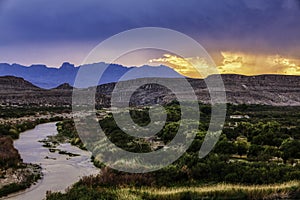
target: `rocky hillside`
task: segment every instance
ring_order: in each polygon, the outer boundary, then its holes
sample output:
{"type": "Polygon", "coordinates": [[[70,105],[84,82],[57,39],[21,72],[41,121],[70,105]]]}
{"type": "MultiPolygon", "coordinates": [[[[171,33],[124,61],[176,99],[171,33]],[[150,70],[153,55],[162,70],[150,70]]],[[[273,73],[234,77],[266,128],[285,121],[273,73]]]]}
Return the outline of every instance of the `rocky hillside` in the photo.
{"type": "MultiPolygon", "coordinates": [[[[227,101],[234,104],[255,104],[278,105],[278,106],[283,105],[300,106],[300,76],[269,75],[249,76],[230,74],[222,75],[225,88],[227,101]]],[[[140,88],[136,91],[131,99],[133,104],[167,103],[175,99],[175,97],[170,90],[154,83],[152,84],[146,85],[140,88]]],[[[193,88],[200,102],[210,103],[210,98],[206,82],[214,82],[214,75],[204,80],[202,79],[190,79],[188,80],[193,88]]],[[[114,84],[106,84],[104,85],[98,86],[98,93],[110,96],[110,95],[114,88],[114,84]]],[[[176,86],[177,90],[182,94],[186,93],[186,88],[178,84],[178,79],[166,79],[170,84],[176,86]]],[[[125,90],[127,92],[131,90],[131,85],[138,84],[142,80],[138,79],[136,80],[128,81],[123,83],[122,86],[125,90]]],[[[220,91],[219,87],[212,87],[213,91],[220,91]]]]}
{"type": "Polygon", "coordinates": [[[27,81],[26,81],[22,78],[17,78],[13,76],[2,76],[4,77],[0,77],[0,82],[1,92],[14,93],[12,92],[22,91],[20,92],[29,91],[36,91],[40,90],[40,88],[27,81]]]}
{"type": "Polygon", "coordinates": [[[250,104],[256,104],[279,105],[300,105],[300,76],[269,75],[250,76],[234,75],[222,75],[223,80],[225,85],[227,98],[229,102],[237,104],[243,104],[241,103],[250,104]]]}
{"type": "Polygon", "coordinates": [[[64,84],[55,88],[51,90],[42,89],[21,78],[10,76],[5,76],[0,78],[0,104],[4,106],[9,105],[22,105],[20,106],[27,105],[48,106],[55,105],[59,106],[64,105],[71,105],[72,88],[64,84]]]}
{"type": "MultiPolygon", "coordinates": [[[[222,76],[224,83],[228,102],[235,104],[256,104],[279,105],[283,105],[300,106],[300,76],[269,75],[251,76],[246,76],[229,74],[222,76]]],[[[48,90],[39,88],[21,78],[7,76],[5,77],[0,77],[0,104],[5,105],[42,105],[46,106],[57,105],[70,105],[72,101],[72,92],[73,88],[68,84],[64,84],[53,89],[48,90]]],[[[154,83],[143,86],[136,91],[131,99],[131,103],[135,105],[161,103],[167,103],[175,99],[174,94],[165,87],[154,83]]],[[[188,79],[200,101],[209,103],[210,99],[207,87],[205,81],[209,81],[213,80],[214,76],[210,76],[206,80],[200,79],[188,79]]],[[[98,86],[96,98],[97,102],[100,106],[109,106],[111,94],[115,86],[115,83],[109,83],[98,86]]],[[[124,92],[129,92],[133,90],[132,86],[141,83],[142,79],[133,80],[122,82],[122,87],[125,89],[124,92]]],[[[172,79],[163,79],[176,87],[181,94],[185,94],[187,89],[178,84],[179,79],[174,78],[172,79]]],[[[213,90],[220,90],[217,87],[213,90]]],[[[120,97],[122,101],[122,95],[120,97]]]]}

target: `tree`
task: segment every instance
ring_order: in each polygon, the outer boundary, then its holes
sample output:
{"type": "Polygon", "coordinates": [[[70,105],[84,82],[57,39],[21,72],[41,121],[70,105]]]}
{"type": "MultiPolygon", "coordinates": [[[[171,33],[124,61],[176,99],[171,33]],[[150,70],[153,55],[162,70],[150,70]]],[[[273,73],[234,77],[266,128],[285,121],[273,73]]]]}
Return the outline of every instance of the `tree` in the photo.
{"type": "Polygon", "coordinates": [[[247,138],[243,137],[238,137],[236,142],[235,143],[237,152],[239,156],[241,156],[247,154],[248,148],[249,150],[249,145],[247,141],[247,138]]]}
{"type": "Polygon", "coordinates": [[[249,150],[247,156],[252,158],[256,158],[260,155],[261,155],[264,149],[261,145],[251,144],[249,148],[249,150]]]}
{"type": "Polygon", "coordinates": [[[17,128],[11,127],[13,128],[9,129],[9,135],[14,139],[18,139],[19,138],[19,134],[18,130],[15,129],[17,128]]]}
{"type": "Polygon", "coordinates": [[[233,142],[229,141],[228,140],[225,135],[221,135],[221,137],[219,141],[217,143],[214,149],[214,152],[217,153],[222,154],[226,154],[230,155],[236,153],[237,150],[236,147],[233,142]]]}
{"type": "Polygon", "coordinates": [[[169,123],[164,127],[163,132],[161,138],[165,144],[166,144],[172,140],[174,138],[178,131],[179,125],[179,123],[177,122],[172,122],[170,123],[169,123]]]}
{"type": "Polygon", "coordinates": [[[281,145],[280,148],[282,151],[282,158],[284,161],[285,164],[288,159],[299,159],[300,157],[300,142],[299,140],[295,140],[291,138],[284,140],[281,145]]]}

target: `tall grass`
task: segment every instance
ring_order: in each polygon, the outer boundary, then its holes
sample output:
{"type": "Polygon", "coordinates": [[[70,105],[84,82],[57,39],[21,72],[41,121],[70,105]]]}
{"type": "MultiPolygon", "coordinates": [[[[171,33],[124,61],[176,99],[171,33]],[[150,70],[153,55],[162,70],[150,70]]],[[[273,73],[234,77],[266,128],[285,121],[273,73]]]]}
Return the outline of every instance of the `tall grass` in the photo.
{"type": "Polygon", "coordinates": [[[275,199],[300,199],[300,182],[298,181],[285,182],[287,183],[268,185],[245,185],[227,184],[223,183],[212,185],[207,185],[192,187],[170,187],[166,188],[146,187],[131,187],[127,186],[113,187],[98,186],[94,187],[90,186],[84,186],[74,185],[74,187],[69,189],[65,194],[59,193],[48,193],[47,200],[75,200],[79,199],[90,200],[98,199],[138,200],[144,199],[149,200],[168,200],[201,199],[234,199],[243,200],[247,199],[251,200],[266,199],[264,200],[275,199]]]}
{"type": "Polygon", "coordinates": [[[222,184],[211,185],[194,187],[186,187],[164,188],[150,188],[152,187],[144,188],[126,188],[118,189],[117,192],[118,199],[122,200],[137,199],[159,199],[164,200],[187,199],[249,199],[253,200],[258,199],[283,199],[290,198],[294,193],[299,192],[300,188],[300,182],[293,181],[287,183],[268,185],[250,185],[222,184]]]}

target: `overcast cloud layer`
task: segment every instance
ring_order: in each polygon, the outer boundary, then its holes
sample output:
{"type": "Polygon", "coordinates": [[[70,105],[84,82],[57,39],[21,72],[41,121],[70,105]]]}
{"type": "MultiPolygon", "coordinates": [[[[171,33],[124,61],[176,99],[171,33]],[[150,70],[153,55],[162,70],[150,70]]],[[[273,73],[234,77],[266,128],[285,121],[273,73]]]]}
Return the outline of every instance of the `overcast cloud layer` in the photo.
{"type": "Polygon", "coordinates": [[[0,52],[2,56],[0,61],[12,61],[14,56],[17,61],[24,59],[24,63],[37,62],[37,57],[43,57],[43,55],[37,56],[34,50],[44,53],[53,60],[55,51],[59,54],[67,49],[72,49],[66,57],[58,56],[56,60],[49,64],[56,64],[67,58],[72,62],[72,55],[79,55],[80,58],[95,45],[107,38],[122,31],[134,28],[148,26],[155,26],[169,28],[185,33],[198,41],[212,53],[216,51],[239,51],[288,54],[297,57],[300,44],[300,0],[294,0],[200,0],[189,0],[185,1],[179,0],[111,0],[107,1],[91,0],[80,1],[68,0],[0,0],[0,52]],[[14,55],[31,46],[31,51],[22,57],[14,55]]]}

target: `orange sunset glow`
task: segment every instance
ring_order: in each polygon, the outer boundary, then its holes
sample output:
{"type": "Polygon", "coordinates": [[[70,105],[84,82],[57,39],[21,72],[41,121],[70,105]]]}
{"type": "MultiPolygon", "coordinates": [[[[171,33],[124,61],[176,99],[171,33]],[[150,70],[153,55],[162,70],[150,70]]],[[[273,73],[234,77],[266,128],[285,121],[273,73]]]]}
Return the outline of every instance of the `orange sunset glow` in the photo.
{"type": "MultiPolygon", "coordinates": [[[[221,52],[222,60],[216,64],[218,70],[220,74],[237,74],[248,75],[271,74],[298,75],[300,75],[300,59],[292,58],[285,57],[280,55],[258,55],[250,54],[239,52],[233,52],[226,51],[221,52]]],[[[165,54],[160,58],[152,59],[148,62],[153,63],[157,63],[167,65],[171,67],[179,73],[185,76],[193,78],[203,78],[203,75],[198,72],[193,66],[197,66],[200,71],[205,70],[209,70],[209,67],[205,59],[198,57],[192,57],[184,58],[174,55],[169,54],[165,54]]],[[[205,71],[207,72],[202,74],[213,74],[213,72],[205,71]]]]}

